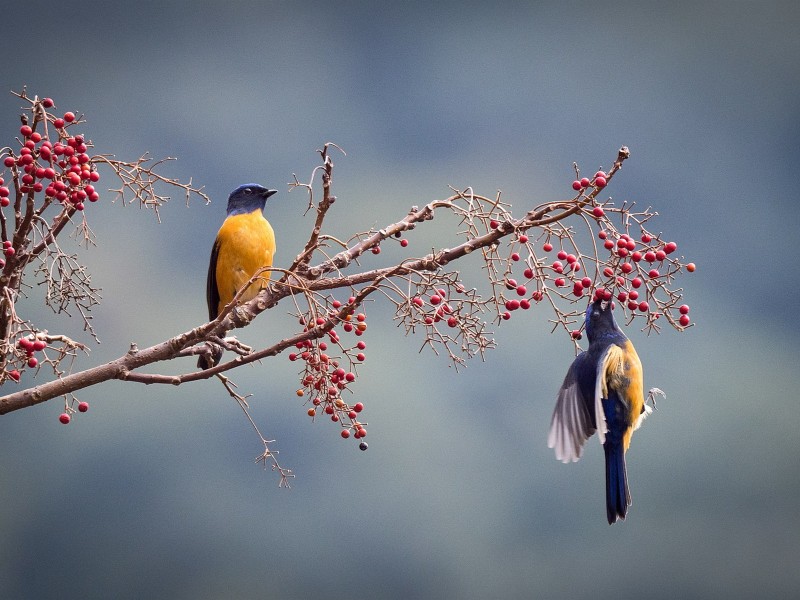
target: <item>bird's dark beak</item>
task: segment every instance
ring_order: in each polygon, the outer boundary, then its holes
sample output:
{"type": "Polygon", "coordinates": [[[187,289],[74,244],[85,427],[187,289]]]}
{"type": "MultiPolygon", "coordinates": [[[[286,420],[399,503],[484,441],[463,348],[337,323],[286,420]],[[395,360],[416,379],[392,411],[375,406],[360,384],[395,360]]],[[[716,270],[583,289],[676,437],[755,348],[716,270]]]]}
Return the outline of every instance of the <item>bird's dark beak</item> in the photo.
{"type": "Polygon", "coordinates": [[[263,196],[265,199],[266,200],[267,199],[278,192],[278,190],[269,190],[269,189],[264,192],[263,191],[263,196]]]}

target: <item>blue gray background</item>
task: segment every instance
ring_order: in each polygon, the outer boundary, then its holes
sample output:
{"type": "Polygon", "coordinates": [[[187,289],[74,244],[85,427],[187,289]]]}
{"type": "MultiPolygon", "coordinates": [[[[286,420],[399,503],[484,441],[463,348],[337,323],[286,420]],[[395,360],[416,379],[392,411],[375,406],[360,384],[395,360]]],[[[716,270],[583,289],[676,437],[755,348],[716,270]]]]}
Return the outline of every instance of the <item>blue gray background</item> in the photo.
{"type": "MultiPolygon", "coordinates": [[[[157,225],[150,213],[112,203],[109,192],[89,212],[99,247],[82,252],[106,298],[94,316],[102,341],[80,365],[95,365],[123,353],[131,341],[146,346],[203,322],[207,255],[231,188],[254,179],[281,190],[267,209],[279,237],[278,265],[288,265],[310,228],[301,193],[286,193],[293,172],[307,180],[321,144],[333,140],[349,153],[336,159],[336,204],[329,233],[342,235],[399,219],[411,205],[447,195],[449,185],[503,196],[519,210],[568,194],[573,160],[589,171],[610,163],[623,143],[633,154],[608,194],[655,208],[661,214],[653,229],[665,232],[700,269],[681,281],[697,327],[650,337],[631,331],[646,368],[646,383],[669,394],[635,438],[627,461],[634,502],[627,522],[608,527],[604,513],[602,452],[594,439],[579,464],[562,465],[545,445],[554,396],[574,352],[563,335],[550,335],[544,310],[532,311],[495,330],[499,348],[458,375],[394,327],[384,306],[369,306],[368,357],[355,390],[368,409],[370,451],[361,453],[324,420],[312,424],[295,395],[297,368],[283,357],[235,373],[235,380],[252,398],[253,415],[297,476],[290,491],[278,489],[276,476],[251,463],[259,444],[233,402],[214,381],[172,388],[113,383],[80,393],[93,407],[66,428],[58,423],[60,400],[0,418],[0,596],[7,598],[721,598],[788,597],[800,587],[797,371],[797,174],[800,113],[800,15],[795,2],[501,2],[479,7],[458,3],[202,2],[20,3],[2,10],[4,56],[0,87],[54,97],[60,110],[84,111],[96,150],[124,158],[178,156],[165,172],[203,185],[215,201],[208,206],[174,197],[157,225]]],[[[292,331],[283,306],[239,334],[246,342],[266,343],[292,331]]],[[[7,144],[17,134],[19,99],[0,94],[0,133],[7,144]]],[[[442,227],[412,240],[411,251],[451,243],[442,227]]],[[[26,310],[54,332],[75,326],[36,309],[36,291],[26,310]]],[[[465,278],[480,278],[475,262],[462,267],[465,278]]]]}

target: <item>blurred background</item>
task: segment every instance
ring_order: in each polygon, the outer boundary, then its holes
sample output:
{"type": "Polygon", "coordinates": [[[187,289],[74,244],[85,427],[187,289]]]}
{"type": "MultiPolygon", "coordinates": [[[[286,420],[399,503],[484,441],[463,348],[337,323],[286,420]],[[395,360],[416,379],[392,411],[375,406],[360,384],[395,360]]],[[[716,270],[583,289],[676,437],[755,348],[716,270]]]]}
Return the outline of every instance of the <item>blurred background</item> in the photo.
{"type": "MultiPolygon", "coordinates": [[[[559,464],[545,442],[555,395],[574,353],[568,338],[550,334],[543,306],[494,329],[498,348],[458,373],[393,326],[387,306],[369,305],[368,356],[353,391],[366,406],[370,449],[363,453],[324,418],[313,424],[296,395],[297,366],[282,356],[232,374],[242,391],[251,393],[252,415],[296,476],[290,490],[279,489],[276,475],[253,463],[260,445],[237,406],[214,380],[174,388],[112,383],[78,393],[92,408],[65,427],[58,422],[60,399],[0,418],[0,596],[4,598],[597,598],[721,598],[790,597],[800,586],[798,358],[794,347],[800,274],[794,256],[798,228],[796,179],[800,132],[800,10],[796,2],[495,2],[479,8],[458,3],[260,2],[15,3],[4,8],[2,88],[53,97],[59,110],[85,113],[83,131],[99,151],[123,158],[175,156],[164,173],[204,186],[214,202],[185,201],[176,192],[157,223],[152,213],[114,203],[108,191],[88,211],[98,247],[80,251],[105,297],[93,320],[102,342],[78,366],[93,366],[123,354],[133,340],[142,348],[204,322],[206,262],[231,189],[252,180],[280,189],[266,212],[279,236],[278,266],[287,266],[307,238],[306,196],[287,187],[293,173],[307,181],[323,142],[337,142],[348,156],[334,154],[336,203],[328,232],[340,236],[399,220],[411,206],[446,196],[451,185],[492,196],[499,189],[519,214],[540,202],[569,196],[573,160],[587,172],[610,166],[621,144],[633,153],[607,194],[660,212],[651,229],[664,232],[699,269],[680,281],[697,327],[650,336],[629,330],[645,366],[646,387],[659,386],[668,394],[635,437],[627,462],[634,503],[625,522],[609,527],[605,520],[603,455],[594,438],[579,464],[559,464]]],[[[265,344],[293,331],[283,304],[238,335],[246,343],[265,344]]],[[[6,145],[18,134],[20,99],[0,94],[0,133],[6,145]]],[[[67,320],[36,308],[37,290],[24,310],[41,326],[87,338],[67,320]]],[[[409,252],[450,245],[448,229],[411,234],[409,252]]],[[[459,267],[467,280],[481,278],[476,262],[459,267]]],[[[399,255],[390,247],[374,264],[399,255]]]]}

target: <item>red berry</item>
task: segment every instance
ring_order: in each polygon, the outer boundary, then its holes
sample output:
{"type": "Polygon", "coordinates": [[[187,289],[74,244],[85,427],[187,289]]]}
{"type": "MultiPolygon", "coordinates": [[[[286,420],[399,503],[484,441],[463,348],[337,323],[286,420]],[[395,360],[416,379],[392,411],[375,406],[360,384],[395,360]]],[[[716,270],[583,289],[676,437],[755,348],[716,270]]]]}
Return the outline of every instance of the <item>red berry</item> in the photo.
{"type": "Polygon", "coordinates": [[[601,170],[599,170],[594,174],[595,179],[599,177],[606,178],[607,176],[605,172],[601,170]]]}
{"type": "Polygon", "coordinates": [[[645,233],[644,232],[641,236],[641,241],[644,243],[648,243],[652,241],[652,237],[649,235],[645,233]]]}
{"type": "Polygon", "coordinates": [[[680,314],[685,315],[689,313],[690,312],[690,308],[688,305],[684,304],[679,307],[679,310],[680,314]]]}
{"type": "Polygon", "coordinates": [[[366,346],[365,342],[361,341],[359,341],[356,346],[359,350],[363,350],[367,347],[366,346]]]}
{"type": "Polygon", "coordinates": [[[437,305],[441,302],[442,298],[436,294],[430,296],[429,301],[432,305],[437,305]]]}
{"type": "Polygon", "coordinates": [[[594,181],[594,185],[598,188],[603,188],[607,185],[607,181],[605,177],[596,177],[594,181]]]}
{"type": "Polygon", "coordinates": [[[638,304],[634,301],[633,300],[629,300],[627,304],[627,308],[632,311],[636,310],[638,308],[638,304]]]}
{"type": "Polygon", "coordinates": [[[532,269],[528,268],[526,268],[523,273],[524,277],[525,277],[528,279],[532,279],[533,277],[533,273],[532,269]]]}
{"type": "Polygon", "coordinates": [[[651,278],[655,278],[659,277],[659,271],[656,269],[652,269],[648,272],[648,276],[651,278]]]}
{"type": "MultiPolygon", "coordinates": [[[[447,323],[449,327],[453,328],[457,326],[458,325],[458,321],[456,317],[450,317],[448,318],[447,323]]],[[[511,302],[518,302],[515,300],[511,302]]]]}
{"type": "Polygon", "coordinates": [[[631,280],[631,283],[632,287],[637,288],[639,288],[642,284],[642,280],[638,277],[631,280]]]}
{"type": "Polygon", "coordinates": [[[532,293],[531,299],[535,301],[536,302],[538,302],[542,300],[543,296],[542,292],[537,290],[532,293]]]}
{"type": "Polygon", "coordinates": [[[585,188],[589,186],[591,182],[588,178],[584,177],[579,182],[580,186],[583,188],[585,188]]]}
{"type": "Polygon", "coordinates": [[[363,353],[359,353],[356,357],[359,362],[363,362],[365,360],[365,356],[363,353]]]}
{"type": "Polygon", "coordinates": [[[607,234],[604,230],[600,230],[598,233],[598,238],[603,240],[607,239],[607,234]]]}
{"type": "Polygon", "coordinates": [[[648,262],[653,263],[651,262],[655,262],[656,258],[656,254],[655,253],[651,251],[647,251],[644,256],[644,259],[648,262]]]}
{"type": "Polygon", "coordinates": [[[604,216],[604,211],[601,207],[597,206],[595,206],[592,211],[594,216],[598,218],[600,218],[604,216]]]}
{"type": "Polygon", "coordinates": [[[400,243],[401,247],[407,247],[409,242],[408,241],[407,239],[401,239],[400,243]]]}
{"type": "Polygon", "coordinates": [[[491,219],[489,225],[491,229],[496,229],[499,227],[499,223],[497,220],[491,219]]]}
{"type": "Polygon", "coordinates": [[[630,300],[637,300],[639,296],[639,295],[638,291],[634,290],[630,290],[628,295],[630,300]]]}
{"type": "Polygon", "coordinates": [[[581,184],[581,182],[577,180],[574,180],[572,184],[572,188],[576,191],[580,191],[582,187],[581,184]]]}
{"type": "Polygon", "coordinates": [[[626,302],[628,298],[628,293],[625,291],[620,291],[617,296],[617,299],[622,303],[626,302]]]}
{"type": "Polygon", "coordinates": [[[38,360],[34,357],[32,356],[28,358],[27,364],[29,368],[35,368],[38,364],[38,360]]]}
{"type": "Polygon", "coordinates": [[[353,410],[358,413],[362,411],[364,407],[363,403],[359,402],[353,406],[353,410]]]}
{"type": "Polygon", "coordinates": [[[42,137],[40,133],[36,132],[32,132],[30,135],[30,140],[35,143],[41,142],[42,138],[42,137]]]}
{"type": "Polygon", "coordinates": [[[605,267],[603,270],[603,275],[607,277],[609,277],[613,276],[613,269],[610,267],[605,267]]]}
{"type": "Polygon", "coordinates": [[[527,299],[524,299],[520,300],[520,308],[524,310],[528,310],[531,306],[529,301],[527,299]]]}
{"type": "Polygon", "coordinates": [[[545,252],[549,252],[553,250],[553,245],[548,242],[544,244],[543,245],[543,249],[545,252]]]}
{"type": "Polygon", "coordinates": [[[561,278],[557,278],[554,283],[558,287],[563,287],[565,284],[565,279],[561,278]]]}
{"type": "Polygon", "coordinates": [[[525,286],[523,285],[519,285],[516,289],[516,293],[520,296],[524,296],[527,294],[527,290],[525,286]]]}
{"type": "Polygon", "coordinates": [[[71,419],[70,415],[66,413],[62,413],[59,417],[59,421],[63,424],[66,424],[70,423],[71,419]]]}
{"type": "Polygon", "coordinates": [[[633,269],[633,265],[630,263],[623,263],[620,267],[621,271],[626,274],[631,273],[633,269]]]}
{"type": "Polygon", "coordinates": [[[9,246],[5,248],[4,252],[6,256],[12,256],[15,254],[15,250],[14,248],[9,246]]]}
{"type": "Polygon", "coordinates": [[[78,404],[78,408],[79,412],[85,413],[89,410],[89,406],[88,402],[83,401],[78,404]]]}
{"type": "Polygon", "coordinates": [[[62,129],[65,125],[65,120],[61,118],[58,118],[54,119],[53,124],[57,129],[62,129]]]}
{"type": "Polygon", "coordinates": [[[340,434],[342,438],[347,439],[350,437],[350,433],[349,430],[343,429],[340,434]]]}
{"type": "Polygon", "coordinates": [[[664,253],[669,254],[673,252],[677,249],[677,244],[674,242],[668,242],[664,247],[664,253]]]}
{"type": "Polygon", "coordinates": [[[512,317],[511,316],[510,312],[504,312],[501,316],[503,320],[508,320],[512,317]]]}
{"type": "Polygon", "coordinates": [[[20,381],[20,372],[15,369],[10,371],[9,370],[8,374],[10,378],[16,381],[20,381]]]}
{"type": "Polygon", "coordinates": [[[519,253],[518,253],[515,252],[510,255],[511,260],[516,262],[519,261],[521,257],[520,257],[519,253]]]}
{"type": "Polygon", "coordinates": [[[71,112],[66,112],[63,116],[64,121],[68,122],[69,123],[73,122],[75,119],[75,114],[71,112]]]}
{"type": "Polygon", "coordinates": [[[680,316],[679,321],[680,325],[685,327],[689,325],[690,321],[690,319],[688,315],[684,314],[680,316]]]}
{"type": "Polygon", "coordinates": [[[585,277],[581,279],[581,283],[584,288],[588,288],[591,287],[592,281],[589,277],[585,277]]]}
{"type": "Polygon", "coordinates": [[[641,252],[636,251],[632,253],[631,258],[634,262],[639,262],[641,261],[643,256],[641,252]]]}
{"type": "Polygon", "coordinates": [[[655,257],[657,261],[662,261],[666,258],[666,254],[663,250],[659,250],[655,253],[655,257]]]}
{"type": "Polygon", "coordinates": [[[30,136],[32,132],[32,128],[30,126],[26,125],[22,125],[20,128],[20,134],[26,137],[30,136]]]}
{"type": "Polygon", "coordinates": [[[645,301],[643,301],[639,303],[638,308],[641,312],[647,312],[649,309],[649,304],[645,301]]]}
{"type": "Polygon", "coordinates": [[[564,250],[560,250],[557,255],[557,258],[560,260],[564,260],[566,259],[568,255],[564,250]]]}
{"type": "Polygon", "coordinates": [[[582,338],[582,334],[581,331],[577,330],[573,330],[571,333],[571,337],[576,340],[580,340],[582,338]]]}
{"type": "Polygon", "coordinates": [[[688,263],[686,266],[686,270],[691,273],[692,271],[693,273],[696,269],[696,267],[695,263],[688,263]]]}
{"type": "Polygon", "coordinates": [[[614,247],[614,243],[612,240],[608,239],[606,239],[604,243],[604,247],[609,250],[613,249],[614,247]]]}
{"type": "Polygon", "coordinates": [[[4,163],[3,163],[5,167],[12,167],[16,164],[16,160],[13,157],[9,156],[4,159],[4,163]]]}

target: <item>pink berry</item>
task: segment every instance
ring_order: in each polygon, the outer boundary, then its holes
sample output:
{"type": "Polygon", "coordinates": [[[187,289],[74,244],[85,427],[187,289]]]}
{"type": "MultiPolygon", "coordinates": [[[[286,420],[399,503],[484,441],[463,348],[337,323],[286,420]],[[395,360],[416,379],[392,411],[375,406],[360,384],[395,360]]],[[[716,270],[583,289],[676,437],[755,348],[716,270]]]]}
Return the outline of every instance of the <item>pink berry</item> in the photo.
{"type": "Polygon", "coordinates": [[[511,260],[516,262],[520,260],[521,256],[517,253],[515,252],[510,255],[511,260]]]}
{"type": "Polygon", "coordinates": [[[564,250],[560,250],[557,254],[557,258],[560,260],[564,260],[566,259],[568,255],[564,250]]]}
{"type": "Polygon", "coordinates": [[[89,410],[89,406],[88,402],[83,401],[78,404],[78,408],[79,412],[85,413],[89,410]]]}
{"type": "Polygon", "coordinates": [[[595,217],[600,218],[604,216],[604,209],[598,206],[595,206],[592,212],[595,217]]]}
{"type": "Polygon", "coordinates": [[[673,252],[677,249],[677,244],[674,242],[668,242],[664,247],[664,253],[669,254],[673,252]]]}
{"type": "Polygon", "coordinates": [[[29,368],[35,368],[38,364],[38,360],[34,357],[32,356],[28,359],[27,364],[29,368]]]}
{"type": "Polygon", "coordinates": [[[504,320],[508,320],[512,317],[511,316],[510,312],[505,311],[507,312],[502,313],[501,318],[504,320]]]}
{"type": "Polygon", "coordinates": [[[633,269],[633,265],[630,263],[625,263],[621,264],[620,268],[623,273],[627,274],[631,273],[633,269]]]}
{"type": "Polygon", "coordinates": [[[554,284],[558,287],[563,287],[565,284],[565,279],[561,278],[556,278],[554,284]]]}
{"type": "Polygon", "coordinates": [[[26,137],[30,136],[32,132],[32,128],[28,125],[24,125],[20,127],[20,134],[26,137]]]}
{"type": "Polygon", "coordinates": [[[657,261],[662,261],[666,258],[666,254],[667,253],[662,250],[658,250],[655,255],[657,261]]]}
{"type": "Polygon", "coordinates": [[[639,303],[638,308],[640,312],[647,312],[649,309],[649,304],[645,301],[643,301],[639,303]]]}
{"type": "Polygon", "coordinates": [[[636,251],[631,254],[631,259],[635,262],[639,262],[642,260],[643,256],[641,252],[636,251]]]}
{"type": "Polygon", "coordinates": [[[659,277],[659,271],[656,269],[652,269],[648,272],[648,276],[651,278],[655,278],[659,277]]]}
{"type": "Polygon", "coordinates": [[[644,243],[648,243],[652,241],[652,237],[649,235],[645,233],[644,232],[641,236],[641,241],[644,243]]]}
{"type": "Polygon", "coordinates": [[[71,420],[71,416],[66,413],[62,413],[59,417],[59,421],[63,424],[69,424],[71,420]]]}
{"type": "Polygon", "coordinates": [[[689,325],[690,321],[690,319],[688,315],[684,314],[680,316],[679,321],[680,325],[685,327],[689,325]]]}
{"type": "Polygon", "coordinates": [[[5,158],[3,163],[5,167],[9,167],[8,168],[12,167],[16,164],[16,160],[13,157],[9,156],[5,158]]]}
{"type": "Polygon", "coordinates": [[[680,314],[685,315],[689,313],[690,312],[690,308],[688,305],[684,304],[679,307],[679,310],[680,314]]]}
{"type": "Polygon", "coordinates": [[[634,288],[639,288],[642,284],[643,283],[641,279],[637,277],[632,280],[631,281],[631,286],[634,288]]]}
{"type": "Polygon", "coordinates": [[[605,177],[596,177],[594,181],[594,185],[598,188],[603,188],[607,185],[607,181],[605,177]]]}
{"type": "Polygon", "coordinates": [[[527,299],[524,299],[520,300],[520,308],[524,310],[528,310],[531,306],[529,301],[527,299]]]}
{"type": "Polygon", "coordinates": [[[581,179],[579,183],[582,188],[585,188],[589,186],[591,182],[588,178],[585,177],[581,179]]]}
{"type": "Polygon", "coordinates": [[[580,191],[582,188],[581,182],[577,180],[574,180],[572,184],[572,188],[576,191],[580,191]]]}
{"type": "Polygon", "coordinates": [[[64,121],[68,122],[69,123],[73,122],[75,119],[75,114],[71,112],[66,112],[63,116],[64,121]]]}
{"type": "Polygon", "coordinates": [[[9,377],[15,381],[19,381],[20,379],[20,372],[15,369],[8,372],[9,377]]]}
{"type": "Polygon", "coordinates": [[[432,305],[437,305],[442,301],[441,297],[436,294],[430,296],[429,301],[432,305]]]}
{"type": "Polygon", "coordinates": [[[548,242],[544,244],[543,245],[543,249],[545,252],[549,252],[553,250],[553,245],[548,242]]]}
{"type": "Polygon", "coordinates": [[[61,118],[58,118],[54,119],[53,124],[57,129],[62,129],[65,125],[65,120],[61,118]]]}
{"type": "Polygon", "coordinates": [[[533,277],[533,273],[532,269],[528,268],[526,268],[523,273],[524,277],[525,277],[528,279],[532,279],[533,277]]]}
{"type": "Polygon", "coordinates": [[[359,353],[356,357],[359,362],[363,362],[365,360],[365,356],[363,353],[359,353]]]}
{"type": "Polygon", "coordinates": [[[589,277],[585,277],[581,279],[581,283],[584,288],[590,288],[592,283],[592,281],[589,277]]]}
{"type": "Polygon", "coordinates": [[[518,241],[523,244],[527,243],[528,241],[528,236],[523,234],[519,236],[518,241]]]}
{"type": "Polygon", "coordinates": [[[525,286],[523,285],[519,285],[516,289],[516,293],[520,296],[524,296],[527,294],[527,290],[525,286]]]}
{"type": "Polygon", "coordinates": [[[630,300],[637,300],[639,296],[639,292],[635,290],[630,290],[628,296],[630,300]]]}

